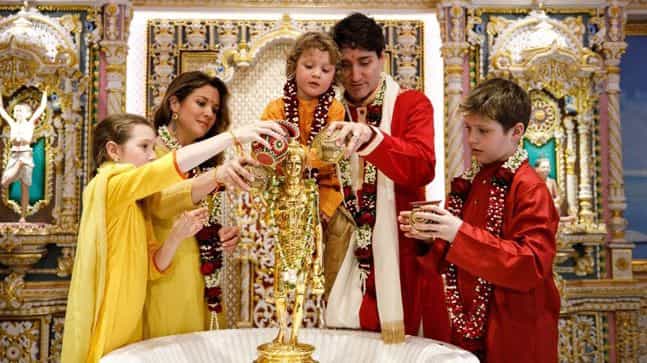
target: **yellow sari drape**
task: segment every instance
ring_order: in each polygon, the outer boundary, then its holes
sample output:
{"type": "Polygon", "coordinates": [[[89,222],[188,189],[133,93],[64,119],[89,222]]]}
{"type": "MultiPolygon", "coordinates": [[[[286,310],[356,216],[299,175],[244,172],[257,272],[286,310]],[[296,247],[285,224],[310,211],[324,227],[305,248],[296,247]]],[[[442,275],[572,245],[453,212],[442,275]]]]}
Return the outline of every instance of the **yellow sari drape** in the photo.
{"type": "MultiPolygon", "coordinates": [[[[210,315],[204,297],[204,291],[205,287],[204,278],[200,271],[200,257],[198,243],[194,236],[182,241],[175,254],[171,267],[165,272],[165,276],[149,283],[144,316],[144,336],[148,338],[202,331],[209,329],[210,315]]],[[[162,191],[147,199],[147,209],[150,210],[155,235],[162,240],[168,235],[176,218],[180,213],[197,207],[193,203],[191,193],[191,180],[186,180],[162,191]]],[[[170,150],[163,145],[157,144],[156,151],[158,157],[168,154],[170,150]]],[[[220,327],[224,327],[224,314],[219,314],[220,327]]]]}
{"type": "Polygon", "coordinates": [[[69,290],[61,359],[63,363],[96,362],[105,354],[119,347],[142,339],[142,317],[147,281],[159,275],[149,260],[149,249],[156,249],[158,244],[150,233],[150,221],[140,204],[140,200],[182,180],[175,163],[174,152],[167,156],[138,168],[128,164],[104,163],[85,189],[83,195],[83,210],[80,225],[74,267],[69,290]]]}

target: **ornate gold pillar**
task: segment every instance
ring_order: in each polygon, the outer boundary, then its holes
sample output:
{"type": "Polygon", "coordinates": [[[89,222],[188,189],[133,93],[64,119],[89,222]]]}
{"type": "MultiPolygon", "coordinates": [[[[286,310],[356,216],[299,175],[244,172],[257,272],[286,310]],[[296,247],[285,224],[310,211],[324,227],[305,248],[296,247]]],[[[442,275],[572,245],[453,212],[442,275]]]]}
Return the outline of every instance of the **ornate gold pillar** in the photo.
{"type": "Polygon", "coordinates": [[[580,177],[578,194],[579,206],[578,222],[585,226],[589,226],[593,224],[594,216],[592,210],[592,199],[593,201],[591,171],[592,167],[590,139],[591,139],[591,130],[593,118],[591,109],[578,116],[578,123],[577,128],[579,143],[580,177]]]}
{"type": "Polygon", "coordinates": [[[567,215],[572,216],[578,216],[577,187],[577,177],[575,168],[577,157],[575,131],[575,121],[573,116],[567,116],[564,120],[564,124],[566,131],[566,145],[565,149],[566,159],[566,189],[567,215]]]}
{"type": "Polygon", "coordinates": [[[63,172],[61,176],[62,184],[62,191],[60,195],[62,202],[62,206],[59,217],[59,224],[76,231],[80,206],[79,191],[79,185],[75,181],[78,177],[78,171],[82,169],[83,164],[80,158],[82,127],[84,120],[84,116],[77,100],[81,98],[83,94],[89,96],[86,77],[78,79],[78,87],[73,87],[69,79],[62,82],[64,93],[61,98],[61,102],[66,105],[65,110],[63,113],[64,137],[60,139],[61,147],[61,156],[64,161],[62,166],[63,172]]]}
{"type": "Polygon", "coordinates": [[[102,118],[109,114],[125,111],[126,73],[126,63],[128,48],[129,25],[132,18],[132,7],[129,1],[110,1],[102,6],[102,23],[103,25],[102,38],[100,42],[101,74],[100,89],[105,91],[99,101],[99,117],[102,118]]]}
{"type": "Polygon", "coordinates": [[[633,244],[625,240],[625,231],[627,223],[624,214],[626,203],[624,188],[621,126],[620,111],[620,61],[627,45],[624,41],[624,26],[626,22],[626,14],[622,6],[613,1],[605,10],[607,33],[607,37],[603,45],[607,75],[606,91],[608,100],[608,118],[609,172],[608,205],[610,216],[608,223],[611,238],[609,244],[611,256],[611,271],[613,279],[632,279],[631,265],[633,244]]]}
{"type": "Polygon", "coordinates": [[[463,171],[465,163],[464,136],[464,130],[458,110],[465,90],[462,85],[465,72],[465,62],[469,45],[466,38],[467,3],[462,1],[443,1],[438,6],[438,13],[442,42],[441,52],[444,60],[445,90],[446,109],[445,114],[445,132],[446,136],[445,159],[445,174],[447,178],[447,184],[454,177],[458,175],[463,171]]]}
{"type": "Polygon", "coordinates": [[[640,315],[640,310],[630,310],[628,311],[618,311],[616,314],[616,327],[617,331],[616,336],[616,342],[615,346],[618,362],[638,362],[638,356],[640,349],[639,337],[640,331],[639,325],[640,315]]]}

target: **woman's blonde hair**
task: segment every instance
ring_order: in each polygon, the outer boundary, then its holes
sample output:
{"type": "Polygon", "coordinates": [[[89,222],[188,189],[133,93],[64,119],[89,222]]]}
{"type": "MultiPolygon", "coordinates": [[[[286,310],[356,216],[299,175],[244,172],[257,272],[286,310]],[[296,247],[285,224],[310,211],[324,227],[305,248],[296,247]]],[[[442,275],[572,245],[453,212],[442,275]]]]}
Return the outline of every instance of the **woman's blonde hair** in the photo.
{"type": "Polygon", "coordinates": [[[126,113],[117,113],[109,116],[102,120],[95,126],[93,134],[93,152],[95,167],[99,167],[103,163],[111,160],[105,147],[110,140],[121,146],[130,139],[132,128],[136,125],[146,125],[154,129],[150,122],[145,118],[138,115],[126,113]]]}
{"type": "Polygon", "coordinates": [[[288,78],[295,77],[298,60],[304,52],[310,49],[317,49],[323,52],[327,52],[330,58],[330,62],[335,68],[335,76],[333,81],[336,85],[340,82],[341,76],[341,69],[340,64],[341,58],[341,54],[335,42],[327,33],[317,32],[306,32],[297,39],[295,44],[288,55],[286,67],[286,74],[288,78]]]}

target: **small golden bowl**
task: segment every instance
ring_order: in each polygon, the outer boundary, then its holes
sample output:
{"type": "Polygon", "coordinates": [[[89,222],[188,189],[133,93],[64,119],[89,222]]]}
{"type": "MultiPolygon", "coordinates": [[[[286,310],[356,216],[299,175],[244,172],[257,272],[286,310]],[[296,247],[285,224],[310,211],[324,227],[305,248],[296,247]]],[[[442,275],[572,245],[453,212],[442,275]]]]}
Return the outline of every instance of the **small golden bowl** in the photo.
{"type": "Polygon", "coordinates": [[[412,208],[409,220],[410,226],[411,224],[412,229],[415,229],[414,224],[420,224],[431,223],[431,221],[426,218],[421,217],[419,213],[426,212],[423,207],[432,205],[436,206],[440,205],[441,201],[439,200],[435,200],[431,201],[419,201],[411,202],[410,205],[412,208]]]}
{"type": "MultiPolygon", "coordinates": [[[[344,152],[344,146],[338,146],[336,140],[339,134],[339,130],[337,130],[328,136],[327,127],[318,133],[313,140],[311,147],[314,151],[317,158],[323,162],[332,163],[336,163],[343,158],[344,152]]],[[[351,135],[347,136],[345,144],[347,144],[350,139],[351,135]]]]}

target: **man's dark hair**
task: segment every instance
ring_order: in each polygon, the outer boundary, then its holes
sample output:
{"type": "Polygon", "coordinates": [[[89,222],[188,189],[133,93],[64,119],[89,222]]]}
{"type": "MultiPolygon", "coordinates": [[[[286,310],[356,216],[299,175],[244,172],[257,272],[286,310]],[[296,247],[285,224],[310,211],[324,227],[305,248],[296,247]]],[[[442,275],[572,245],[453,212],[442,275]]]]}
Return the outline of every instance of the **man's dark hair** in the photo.
{"type": "Polygon", "coordinates": [[[362,49],[368,51],[375,51],[379,58],[385,48],[385,40],[382,27],[375,22],[375,20],[360,13],[353,13],[335,24],[331,31],[333,38],[341,50],[345,48],[358,49],[362,49]]]}
{"type": "Polygon", "coordinates": [[[531,113],[531,102],[529,96],[522,88],[512,81],[500,78],[492,78],[481,83],[472,90],[467,98],[460,106],[460,111],[470,114],[478,114],[489,118],[501,124],[506,132],[517,123],[520,122],[527,128],[531,113]]]}

